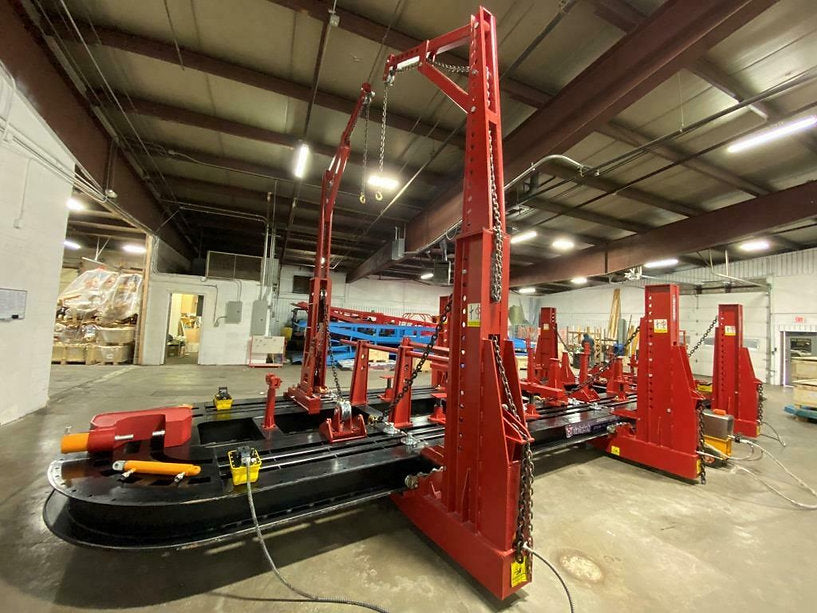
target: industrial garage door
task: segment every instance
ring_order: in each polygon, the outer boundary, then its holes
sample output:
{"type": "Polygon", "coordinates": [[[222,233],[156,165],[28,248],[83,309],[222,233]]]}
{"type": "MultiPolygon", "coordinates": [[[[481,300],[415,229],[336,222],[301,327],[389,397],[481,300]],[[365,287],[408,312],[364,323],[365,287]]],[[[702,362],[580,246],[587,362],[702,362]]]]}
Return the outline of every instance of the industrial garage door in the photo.
{"type": "MultiPolygon", "coordinates": [[[[769,380],[768,356],[769,344],[768,336],[769,326],[769,297],[767,291],[755,292],[726,293],[695,295],[683,295],[681,299],[680,318],[681,328],[686,331],[689,349],[695,345],[717,315],[719,304],[743,304],[744,324],[744,344],[749,350],[756,376],[764,382],[769,380]]],[[[713,370],[714,342],[714,329],[704,343],[695,353],[690,360],[692,371],[697,376],[711,377],[713,370]]]]}

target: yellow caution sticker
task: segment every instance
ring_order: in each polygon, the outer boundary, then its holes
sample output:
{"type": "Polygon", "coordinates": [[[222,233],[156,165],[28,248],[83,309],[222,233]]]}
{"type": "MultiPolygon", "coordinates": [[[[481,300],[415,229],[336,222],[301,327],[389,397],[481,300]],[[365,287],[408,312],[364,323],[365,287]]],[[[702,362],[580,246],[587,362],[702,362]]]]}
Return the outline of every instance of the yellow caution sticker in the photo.
{"type": "Polygon", "coordinates": [[[479,327],[481,323],[481,303],[469,303],[467,306],[467,327],[479,327]]]}
{"type": "Polygon", "coordinates": [[[517,562],[514,558],[511,565],[511,587],[516,587],[516,586],[530,581],[530,557],[526,555],[522,562],[517,562]]]}
{"type": "Polygon", "coordinates": [[[612,445],[610,449],[611,454],[618,456],[620,455],[620,448],[617,446],[612,445]]]}
{"type": "Polygon", "coordinates": [[[655,334],[664,333],[668,332],[668,319],[653,319],[653,330],[655,334]]]}
{"type": "Polygon", "coordinates": [[[735,326],[728,325],[724,326],[724,335],[727,336],[736,336],[736,326],[735,326]]]}

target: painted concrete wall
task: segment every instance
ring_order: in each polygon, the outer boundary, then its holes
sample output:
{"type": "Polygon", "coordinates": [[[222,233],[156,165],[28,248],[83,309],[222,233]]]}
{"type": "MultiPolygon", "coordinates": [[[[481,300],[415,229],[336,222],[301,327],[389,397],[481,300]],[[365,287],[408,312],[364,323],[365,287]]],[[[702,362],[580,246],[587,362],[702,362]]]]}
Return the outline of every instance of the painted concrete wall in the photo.
{"type": "Polygon", "coordinates": [[[0,321],[0,387],[4,391],[0,408],[0,424],[9,422],[44,406],[47,399],[55,308],[59,288],[67,215],[66,201],[71,193],[71,183],[47,167],[47,163],[58,165],[66,172],[73,173],[74,163],[67,151],[25,100],[17,94],[13,94],[9,85],[0,80],[0,112],[6,113],[8,96],[14,96],[8,116],[0,116],[0,249],[0,287],[28,291],[25,320],[0,321]],[[32,155],[10,141],[11,135],[21,138],[50,161],[46,163],[33,159],[32,155]]]}

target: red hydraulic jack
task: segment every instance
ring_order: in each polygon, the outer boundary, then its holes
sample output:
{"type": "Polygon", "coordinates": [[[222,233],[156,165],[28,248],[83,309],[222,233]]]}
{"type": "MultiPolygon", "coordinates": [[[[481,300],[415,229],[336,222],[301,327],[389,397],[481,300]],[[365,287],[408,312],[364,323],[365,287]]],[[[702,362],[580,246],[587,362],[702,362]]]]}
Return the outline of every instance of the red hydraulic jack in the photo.
{"type": "Polygon", "coordinates": [[[467,114],[461,231],[456,240],[449,346],[450,350],[444,448],[424,448],[423,455],[439,463],[441,469],[417,476],[414,488],[392,497],[408,518],[498,598],[505,599],[532,579],[529,553],[524,549],[530,538],[528,515],[530,504],[528,481],[531,469],[530,436],[524,419],[513,345],[506,339],[510,242],[506,235],[499,81],[495,18],[481,7],[469,24],[387,59],[384,78],[390,85],[400,68],[413,67],[433,82],[467,114]],[[436,55],[463,45],[468,47],[469,67],[465,90],[437,68],[436,55]]]}
{"type": "Polygon", "coordinates": [[[611,454],[691,480],[701,475],[701,463],[698,451],[702,435],[699,418],[701,395],[696,391],[685,347],[679,340],[679,291],[676,285],[656,285],[645,288],[645,315],[641,320],[639,342],[639,365],[637,383],[637,405],[635,410],[616,409],[613,414],[630,419],[631,423],[618,426],[608,439],[600,441],[599,445],[611,454]]]}
{"type": "Polygon", "coordinates": [[[300,379],[298,385],[288,388],[286,395],[312,414],[318,414],[322,409],[323,397],[326,393],[326,367],[330,337],[329,331],[331,300],[331,280],[330,276],[332,228],[334,207],[341,181],[351,149],[350,138],[360,113],[371,101],[373,95],[369,83],[363,83],[357,102],[350,116],[331,164],[323,175],[319,223],[315,254],[314,275],[311,280],[304,343],[304,352],[300,379]]]}
{"type": "Polygon", "coordinates": [[[760,421],[759,408],[761,389],[761,382],[755,375],[748,349],[743,346],[743,318],[742,305],[737,304],[719,305],[718,324],[715,335],[713,376],[711,406],[712,410],[721,410],[734,417],[734,432],[750,437],[757,437],[760,432],[760,421]]]}

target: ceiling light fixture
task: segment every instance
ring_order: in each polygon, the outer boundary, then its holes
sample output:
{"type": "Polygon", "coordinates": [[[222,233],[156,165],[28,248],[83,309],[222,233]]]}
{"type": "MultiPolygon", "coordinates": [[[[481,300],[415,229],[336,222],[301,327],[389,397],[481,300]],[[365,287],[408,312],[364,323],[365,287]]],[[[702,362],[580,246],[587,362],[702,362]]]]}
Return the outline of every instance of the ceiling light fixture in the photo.
{"type": "Polygon", "coordinates": [[[516,291],[520,294],[535,294],[536,292],[536,288],[534,287],[522,287],[516,291]]]}
{"type": "Polygon", "coordinates": [[[295,177],[301,179],[305,177],[310,151],[309,146],[305,143],[301,143],[296,147],[295,160],[295,164],[293,172],[295,177]]]}
{"type": "Polygon", "coordinates": [[[434,272],[430,271],[421,274],[420,277],[421,280],[428,280],[433,278],[434,276],[434,272]]]}
{"type": "Polygon", "coordinates": [[[739,247],[740,250],[746,252],[755,252],[768,250],[770,248],[770,244],[768,240],[762,239],[755,239],[740,244],[739,247]]]}
{"type": "Polygon", "coordinates": [[[74,211],[78,211],[85,210],[85,204],[77,198],[72,196],[66,201],[66,205],[68,209],[74,211]]]}
{"type": "Polygon", "coordinates": [[[817,123],[817,115],[813,115],[794,121],[780,124],[773,128],[759,132],[753,135],[735,142],[726,149],[730,153],[735,153],[747,150],[779,139],[792,134],[814,127],[817,123]]]}
{"type": "Polygon", "coordinates": [[[122,250],[128,253],[135,254],[142,254],[146,253],[146,247],[138,244],[129,243],[122,246],[122,250]]]}
{"type": "Polygon", "coordinates": [[[383,189],[387,191],[394,191],[399,185],[399,181],[395,178],[382,175],[371,175],[368,179],[368,184],[374,188],[383,189]]]}
{"type": "Polygon", "coordinates": [[[584,285],[588,283],[588,279],[584,277],[578,277],[571,279],[571,283],[575,285],[584,285]]]}
{"type": "Polygon", "coordinates": [[[575,243],[571,239],[565,238],[559,238],[554,240],[552,244],[553,248],[559,251],[569,251],[575,247],[575,243]]]}
{"type": "Polygon", "coordinates": [[[537,231],[532,229],[530,230],[524,231],[514,235],[510,239],[510,243],[515,244],[530,240],[537,236],[537,231]]]}
{"type": "Polygon", "coordinates": [[[65,239],[64,242],[64,247],[71,250],[77,250],[81,248],[81,245],[75,241],[69,239],[65,239]]]}
{"type": "Polygon", "coordinates": [[[645,263],[643,266],[648,269],[663,268],[671,267],[677,265],[680,261],[676,258],[668,258],[666,259],[658,260],[645,263]]]}

